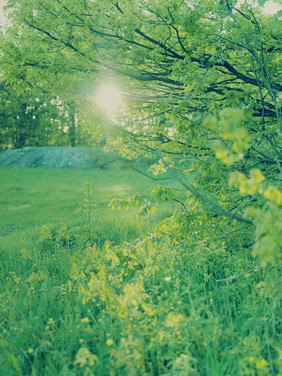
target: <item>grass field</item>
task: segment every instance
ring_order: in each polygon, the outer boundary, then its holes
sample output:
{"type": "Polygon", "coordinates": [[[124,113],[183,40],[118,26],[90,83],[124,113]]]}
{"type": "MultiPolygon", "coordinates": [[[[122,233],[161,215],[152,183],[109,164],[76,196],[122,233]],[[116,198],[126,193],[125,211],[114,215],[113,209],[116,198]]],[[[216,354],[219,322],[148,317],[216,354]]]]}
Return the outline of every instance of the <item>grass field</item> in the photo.
{"type": "Polygon", "coordinates": [[[161,375],[182,376],[231,376],[244,375],[259,376],[278,375],[281,352],[279,341],[280,304],[279,275],[277,268],[257,269],[255,260],[244,250],[230,255],[218,242],[185,248],[177,239],[172,241],[164,235],[170,231],[167,224],[160,227],[154,235],[150,235],[159,221],[171,215],[175,204],[165,204],[153,215],[143,220],[136,218],[135,211],[112,211],[107,205],[114,196],[123,197],[135,193],[147,194],[158,183],[130,170],[56,170],[0,168],[1,213],[0,262],[0,375],[7,376],[128,376],[157,376],[161,375]],[[82,212],[74,215],[75,210],[84,205],[85,194],[81,188],[86,179],[91,183],[93,192],[92,199],[96,206],[91,214],[91,237],[88,236],[88,217],[82,212]]]}
{"type": "MultiPolygon", "coordinates": [[[[96,206],[92,214],[93,227],[109,222],[109,227],[120,221],[129,225],[134,222],[134,226],[146,226],[144,220],[142,225],[133,212],[113,212],[109,205],[110,200],[115,197],[124,198],[134,194],[148,195],[153,187],[159,184],[130,169],[103,170],[99,169],[79,170],[62,170],[42,169],[10,168],[0,167],[0,235],[5,235],[19,229],[24,229],[44,225],[58,225],[61,221],[71,225],[79,221],[75,211],[83,205],[85,196],[82,190],[84,181],[90,181],[92,192],[91,199],[96,206]]],[[[173,206],[161,208],[158,213],[150,218],[147,224],[155,221],[159,218],[172,214],[173,206]]]]}

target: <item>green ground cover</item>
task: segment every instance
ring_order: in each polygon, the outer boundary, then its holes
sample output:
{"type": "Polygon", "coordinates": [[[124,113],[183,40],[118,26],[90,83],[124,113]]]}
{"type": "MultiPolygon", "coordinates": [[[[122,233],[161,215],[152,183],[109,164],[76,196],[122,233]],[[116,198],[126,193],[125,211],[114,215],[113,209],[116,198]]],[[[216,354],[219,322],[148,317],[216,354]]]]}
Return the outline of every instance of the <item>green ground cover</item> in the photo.
{"type": "Polygon", "coordinates": [[[173,220],[168,219],[157,226],[161,219],[167,218],[172,212],[174,204],[166,204],[155,214],[144,220],[137,219],[134,211],[112,211],[107,205],[113,196],[124,197],[137,192],[146,194],[157,184],[133,171],[125,170],[53,170],[0,168],[1,180],[0,303],[0,375],[64,376],[115,375],[204,375],[214,376],[237,375],[266,376],[279,374],[279,299],[279,274],[277,268],[260,268],[247,250],[226,253],[225,244],[215,231],[214,237],[220,240],[203,243],[200,234],[205,223],[192,222],[187,215],[187,224],[182,233],[177,233],[177,211],[173,220]],[[90,239],[84,212],[74,214],[74,210],[84,204],[85,193],[80,189],[85,179],[92,183],[93,201],[98,205],[93,209],[90,239]],[[189,243],[184,241],[189,236],[189,243]]]}
{"type": "MultiPolygon", "coordinates": [[[[96,206],[92,214],[93,227],[110,222],[108,226],[113,227],[115,223],[121,221],[130,227],[146,225],[135,218],[134,212],[113,212],[108,203],[115,197],[124,198],[134,194],[149,195],[151,190],[160,183],[145,177],[136,171],[128,169],[108,169],[64,170],[16,168],[0,167],[0,235],[5,235],[18,229],[23,229],[39,225],[56,225],[62,222],[73,225],[78,222],[79,215],[74,212],[83,205],[85,196],[82,190],[84,181],[90,181],[92,192],[91,199],[96,206]]],[[[156,215],[152,216],[147,224],[155,221],[159,218],[172,214],[174,205],[167,206],[161,208],[156,215]]],[[[171,184],[177,189],[176,184],[171,184]]]]}

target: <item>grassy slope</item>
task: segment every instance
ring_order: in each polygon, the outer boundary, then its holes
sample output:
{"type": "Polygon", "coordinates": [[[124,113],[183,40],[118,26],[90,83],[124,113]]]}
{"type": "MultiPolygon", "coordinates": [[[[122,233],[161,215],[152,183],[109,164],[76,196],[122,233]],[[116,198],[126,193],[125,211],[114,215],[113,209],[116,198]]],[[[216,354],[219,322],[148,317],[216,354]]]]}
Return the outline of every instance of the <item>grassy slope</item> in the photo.
{"type": "MultiPolygon", "coordinates": [[[[29,375],[35,376],[144,375],[192,375],[213,376],[240,375],[263,376],[278,374],[279,329],[279,289],[277,281],[279,277],[275,268],[246,274],[231,281],[217,283],[216,279],[227,278],[254,268],[256,264],[247,251],[237,252],[232,256],[216,245],[194,247],[188,250],[150,237],[127,245],[120,242],[133,239],[152,228],[152,220],[138,221],[133,212],[112,212],[107,206],[109,200],[116,195],[148,191],[154,184],[132,171],[93,171],[1,169],[1,223],[3,236],[0,243],[0,376],[29,375]],[[91,180],[96,204],[93,220],[93,240],[90,245],[74,219],[73,210],[83,204],[82,182],[87,179],[91,180]],[[115,247],[106,242],[103,247],[92,244],[102,237],[120,245],[115,247]],[[65,218],[66,224],[59,224],[61,218],[65,218]],[[48,223],[48,227],[33,226],[48,223]],[[25,227],[21,231],[10,230],[25,227]]],[[[159,216],[168,215],[172,208],[164,207],[159,216]]]]}

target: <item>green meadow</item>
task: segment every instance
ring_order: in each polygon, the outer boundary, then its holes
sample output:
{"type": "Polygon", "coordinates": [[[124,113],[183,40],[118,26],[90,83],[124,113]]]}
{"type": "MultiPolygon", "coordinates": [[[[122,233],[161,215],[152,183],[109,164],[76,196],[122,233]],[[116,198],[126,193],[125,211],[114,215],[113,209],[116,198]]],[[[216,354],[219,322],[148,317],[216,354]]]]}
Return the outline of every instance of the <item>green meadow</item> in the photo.
{"type": "MultiPolygon", "coordinates": [[[[91,225],[93,229],[102,226],[104,231],[114,232],[116,226],[124,232],[124,240],[132,240],[127,238],[128,229],[144,228],[159,218],[171,215],[173,211],[173,204],[164,206],[148,221],[139,221],[133,211],[128,212],[120,211],[113,212],[109,204],[114,197],[125,198],[134,194],[149,196],[152,189],[161,183],[130,169],[88,169],[84,170],[74,169],[38,169],[0,167],[0,190],[1,194],[0,201],[1,208],[0,215],[0,235],[6,235],[21,229],[28,229],[43,225],[55,226],[64,223],[71,225],[77,224],[84,211],[77,213],[78,209],[84,207],[86,194],[83,190],[83,183],[89,181],[91,188],[91,204],[95,205],[91,210],[91,225]]],[[[134,231],[136,237],[139,230],[134,231]]],[[[173,182],[172,186],[177,186],[173,182]]]]}
{"type": "MultiPolygon", "coordinates": [[[[205,224],[188,222],[184,233],[177,233],[177,212],[182,207],[174,201],[162,203],[156,212],[146,218],[137,218],[136,209],[112,211],[108,203],[115,197],[123,198],[136,193],[147,196],[154,187],[160,184],[132,170],[121,169],[97,170],[63,170],[6,168],[0,167],[0,221],[1,225],[0,254],[0,376],[29,375],[35,376],[146,375],[196,375],[221,376],[242,375],[263,376],[279,374],[279,284],[279,274],[275,267],[261,268],[246,249],[228,253],[221,240],[204,243],[198,235],[205,224]],[[189,233],[190,243],[181,242],[189,233]],[[175,210],[174,220],[169,219],[175,210]]],[[[167,179],[179,199],[185,201],[179,186],[172,180],[167,179]]]]}

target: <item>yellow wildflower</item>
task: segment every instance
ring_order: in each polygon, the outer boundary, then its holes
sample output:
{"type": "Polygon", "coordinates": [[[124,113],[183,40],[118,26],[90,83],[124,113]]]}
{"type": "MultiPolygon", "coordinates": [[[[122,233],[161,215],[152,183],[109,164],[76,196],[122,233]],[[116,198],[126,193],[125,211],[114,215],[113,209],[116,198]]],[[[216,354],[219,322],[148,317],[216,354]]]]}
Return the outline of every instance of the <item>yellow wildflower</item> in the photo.
{"type": "Polygon", "coordinates": [[[268,362],[264,359],[259,359],[261,360],[257,360],[255,363],[256,370],[257,369],[261,369],[265,368],[268,364],[268,362]]]}
{"type": "Polygon", "coordinates": [[[112,346],[114,342],[113,341],[112,339],[108,339],[106,342],[106,343],[108,346],[112,346]]]}
{"type": "Polygon", "coordinates": [[[81,347],[76,355],[74,366],[78,365],[83,368],[84,367],[88,365],[89,366],[93,366],[96,362],[97,364],[98,360],[97,356],[93,354],[85,347],[81,347]]]}

